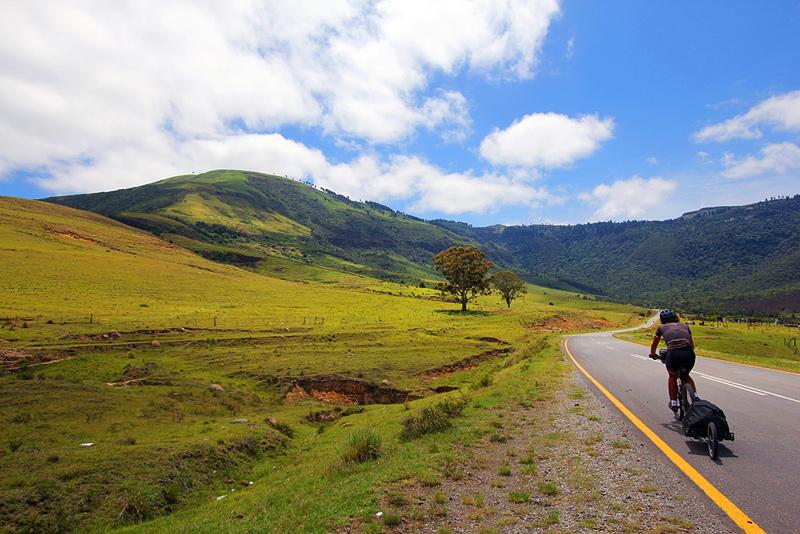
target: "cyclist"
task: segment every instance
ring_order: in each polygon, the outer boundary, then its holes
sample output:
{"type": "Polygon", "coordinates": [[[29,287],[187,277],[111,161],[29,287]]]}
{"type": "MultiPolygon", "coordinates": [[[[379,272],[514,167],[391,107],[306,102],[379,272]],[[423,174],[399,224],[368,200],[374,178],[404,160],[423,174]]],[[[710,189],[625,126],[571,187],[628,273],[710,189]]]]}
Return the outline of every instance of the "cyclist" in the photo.
{"type": "Polygon", "coordinates": [[[656,331],[651,345],[650,356],[654,359],[658,358],[655,353],[661,339],[663,338],[667,346],[667,351],[665,363],[668,373],[668,391],[670,400],[669,407],[673,412],[677,412],[679,408],[677,397],[678,393],[677,380],[679,376],[685,383],[691,384],[695,392],[697,391],[695,384],[689,373],[693,367],[696,359],[691,331],[685,323],[680,322],[677,313],[669,309],[663,309],[659,314],[661,325],[656,331]],[[681,370],[686,370],[682,375],[681,370]]]}

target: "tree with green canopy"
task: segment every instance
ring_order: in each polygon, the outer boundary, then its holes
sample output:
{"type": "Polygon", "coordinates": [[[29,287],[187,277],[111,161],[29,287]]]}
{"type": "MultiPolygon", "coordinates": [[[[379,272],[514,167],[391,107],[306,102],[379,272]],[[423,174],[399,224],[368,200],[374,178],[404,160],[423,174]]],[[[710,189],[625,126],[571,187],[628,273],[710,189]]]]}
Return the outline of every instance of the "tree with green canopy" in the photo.
{"type": "Polygon", "coordinates": [[[433,260],[436,270],[442,273],[446,281],[438,284],[437,288],[445,294],[453,296],[462,304],[461,310],[466,312],[468,302],[479,295],[488,293],[490,289],[489,280],[487,273],[493,267],[493,263],[487,259],[484,253],[477,248],[464,246],[454,246],[435,255],[433,260]]]}
{"type": "Polygon", "coordinates": [[[510,309],[512,301],[527,292],[525,282],[519,276],[512,272],[508,271],[502,271],[493,275],[490,280],[492,287],[500,293],[510,309]]]}

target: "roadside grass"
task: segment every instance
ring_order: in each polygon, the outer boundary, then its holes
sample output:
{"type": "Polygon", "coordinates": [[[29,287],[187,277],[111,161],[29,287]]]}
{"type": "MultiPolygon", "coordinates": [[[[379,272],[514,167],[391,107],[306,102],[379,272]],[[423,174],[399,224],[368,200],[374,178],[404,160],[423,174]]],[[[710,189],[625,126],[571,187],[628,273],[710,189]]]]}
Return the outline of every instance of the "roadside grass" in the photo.
{"type": "MultiPolygon", "coordinates": [[[[245,532],[260,524],[264,531],[326,531],[376,513],[381,488],[406,478],[436,487],[443,476],[455,480],[464,473],[444,460],[441,473],[428,464],[432,448],[447,454],[454,443],[474,443],[495,419],[490,410],[501,403],[546,400],[548,384],[561,360],[552,324],[580,329],[596,320],[625,326],[640,319],[641,309],[579,298],[575,294],[530,286],[528,295],[508,308],[495,296],[483,297],[472,306],[475,313],[461,314],[431,290],[349,275],[322,283],[282,280],[205,260],[185,250],[101,217],[52,205],[0,198],[0,242],[11,252],[0,254],[0,348],[2,369],[34,363],[19,371],[0,370],[0,423],[5,424],[0,445],[0,526],[14,530],[46,531],[70,529],[88,531],[245,532]],[[331,376],[396,390],[422,397],[392,404],[336,405],[308,396],[285,398],[298,379],[331,376]],[[458,421],[401,441],[402,422],[428,409],[458,421]],[[480,354],[487,355],[462,369],[431,371],[480,354]],[[435,394],[440,386],[454,391],[435,394]]],[[[498,440],[505,439],[502,429],[494,429],[498,440]]]]}
{"type": "MultiPolygon", "coordinates": [[[[701,325],[697,324],[691,325],[697,353],[700,356],[800,373],[800,353],[796,355],[793,349],[784,344],[784,339],[800,337],[800,331],[796,328],[770,324],[748,325],[744,323],[729,322],[719,326],[712,324],[701,325]]],[[[656,327],[614,335],[615,337],[647,346],[651,343],[656,327]]]]}

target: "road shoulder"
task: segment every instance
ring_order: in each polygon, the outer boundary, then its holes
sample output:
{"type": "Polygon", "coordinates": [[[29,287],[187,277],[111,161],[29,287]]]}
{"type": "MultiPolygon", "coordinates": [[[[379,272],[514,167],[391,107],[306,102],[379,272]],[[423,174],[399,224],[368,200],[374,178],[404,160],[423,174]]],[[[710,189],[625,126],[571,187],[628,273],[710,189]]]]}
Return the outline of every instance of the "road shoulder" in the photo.
{"type": "Polygon", "coordinates": [[[596,398],[577,371],[572,370],[548,401],[531,404],[523,403],[496,408],[496,430],[464,451],[463,474],[455,479],[447,479],[432,487],[420,486],[404,488],[404,493],[416,495],[411,506],[424,511],[419,520],[404,522],[392,531],[441,533],[454,532],[535,532],[558,531],[583,532],[733,532],[730,521],[688,480],[663,459],[620,415],[596,398]]]}

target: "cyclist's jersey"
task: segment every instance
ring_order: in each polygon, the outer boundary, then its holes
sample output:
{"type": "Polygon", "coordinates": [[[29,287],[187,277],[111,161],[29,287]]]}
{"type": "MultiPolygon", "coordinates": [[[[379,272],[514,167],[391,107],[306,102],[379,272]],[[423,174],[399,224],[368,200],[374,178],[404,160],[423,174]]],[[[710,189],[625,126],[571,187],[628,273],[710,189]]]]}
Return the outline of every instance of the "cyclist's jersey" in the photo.
{"type": "Polygon", "coordinates": [[[679,322],[668,323],[663,324],[657,329],[656,334],[665,340],[668,349],[680,349],[692,347],[692,335],[690,329],[686,324],[679,322]]]}

